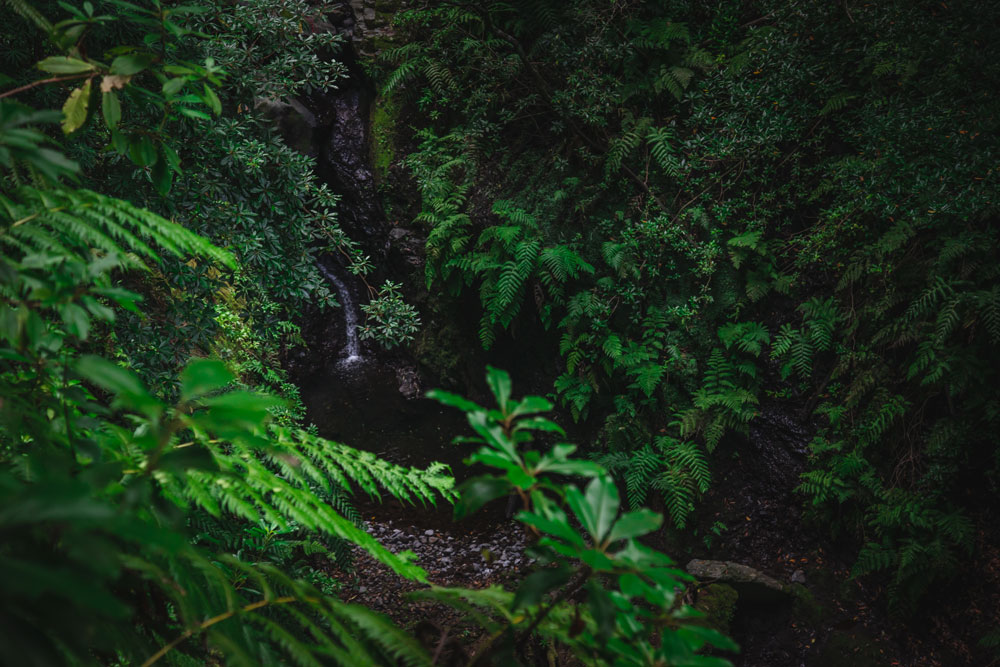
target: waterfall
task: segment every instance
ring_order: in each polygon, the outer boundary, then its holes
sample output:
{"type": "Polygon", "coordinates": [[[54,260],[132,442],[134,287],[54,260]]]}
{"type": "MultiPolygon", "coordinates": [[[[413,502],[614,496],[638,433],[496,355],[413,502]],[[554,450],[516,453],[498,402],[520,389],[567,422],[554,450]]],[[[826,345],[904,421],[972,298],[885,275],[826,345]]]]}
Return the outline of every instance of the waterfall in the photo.
{"type": "Polygon", "coordinates": [[[344,316],[346,344],[344,350],[344,357],[341,362],[342,365],[352,365],[362,360],[358,329],[358,319],[357,308],[346,285],[341,281],[339,277],[320,263],[318,267],[320,271],[329,282],[333,284],[342,307],[344,316]]]}

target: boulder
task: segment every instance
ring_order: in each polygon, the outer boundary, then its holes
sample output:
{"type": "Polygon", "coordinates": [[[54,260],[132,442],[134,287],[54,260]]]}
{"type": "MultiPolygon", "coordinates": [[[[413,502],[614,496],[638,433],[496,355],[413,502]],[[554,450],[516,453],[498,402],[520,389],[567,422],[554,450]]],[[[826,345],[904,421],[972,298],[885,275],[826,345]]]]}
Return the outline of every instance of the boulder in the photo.
{"type": "Polygon", "coordinates": [[[782,582],[751,567],[737,563],[725,561],[694,559],[687,564],[686,569],[690,574],[703,581],[722,582],[734,586],[743,596],[747,593],[754,593],[758,596],[770,597],[775,594],[787,594],[786,586],[782,582]]]}

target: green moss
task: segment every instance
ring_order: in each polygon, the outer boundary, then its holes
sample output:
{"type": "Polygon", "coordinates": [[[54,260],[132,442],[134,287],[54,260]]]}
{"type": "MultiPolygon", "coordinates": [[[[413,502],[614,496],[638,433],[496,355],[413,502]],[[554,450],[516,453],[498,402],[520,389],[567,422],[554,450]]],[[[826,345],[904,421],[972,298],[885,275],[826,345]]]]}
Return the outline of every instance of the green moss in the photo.
{"type": "Polygon", "coordinates": [[[460,386],[463,355],[456,353],[467,345],[458,327],[446,319],[431,319],[421,330],[414,344],[411,348],[419,364],[441,383],[450,386],[460,386]]]}
{"type": "Polygon", "coordinates": [[[739,595],[733,587],[725,584],[715,583],[707,586],[700,590],[695,608],[705,614],[704,624],[725,634],[729,633],[731,623],[736,610],[739,595]]]}
{"type": "Polygon", "coordinates": [[[395,159],[396,122],[399,111],[399,104],[392,95],[386,96],[381,95],[376,98],[371,118],[372,128],[372,156],[376,179],[380,182],[384,182],[395,159]]]}
{"type": "Polygon", "coordinates": [[[826,615],[825,609],[815,598],[811,591],[801,584],[791,584],[785,587],[786,592],[793,596],[793,614],[796,620],[800,623],[816,627],[821,626],[826,615]]]}

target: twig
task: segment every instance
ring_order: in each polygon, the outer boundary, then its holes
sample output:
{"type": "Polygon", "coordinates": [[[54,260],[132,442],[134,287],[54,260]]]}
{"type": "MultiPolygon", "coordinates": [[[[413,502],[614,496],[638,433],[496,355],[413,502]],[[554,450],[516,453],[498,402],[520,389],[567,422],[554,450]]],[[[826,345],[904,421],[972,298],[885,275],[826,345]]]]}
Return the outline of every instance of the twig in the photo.
{"type": "Polygon", "coordinates": [[[142,664],[142,667],[148,667],[154,664],[171,650],[181,643],[195,634],[238,614],[255,610],[273,604],[286,604],[294,602],[316,602],[315,598],[299,598],[292,596],[287,596],[269,600],[267,599],[252,603],[238,609],[229,611],[206,620],[197,627],[187,630],[174,640],[163,647],[142,664]]]}
{"type": "Polygon", "coordinates": [[[40,85],[84,78],[92,78],[98,74],[94,72],[89,72],[61,77],[53,77],[36,81],[0,94],[0,99],[17,94],[40,85]]]}

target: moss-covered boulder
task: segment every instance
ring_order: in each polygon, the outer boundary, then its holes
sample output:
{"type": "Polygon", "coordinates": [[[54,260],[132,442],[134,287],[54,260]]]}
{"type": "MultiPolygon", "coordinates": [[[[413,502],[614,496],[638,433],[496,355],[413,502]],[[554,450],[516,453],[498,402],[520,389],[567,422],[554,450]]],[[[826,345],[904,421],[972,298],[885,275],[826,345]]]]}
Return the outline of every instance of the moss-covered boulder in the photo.
{"type": "Polygon", "coordinates": [[[699,611],[705,614],[704,622],[707,626],[715,629],[725,634],[729,634],[732,621],[735,614],[739,598],[738,592],[730,585],[715,582],[700,589],[694,607],[699,611]]]}

